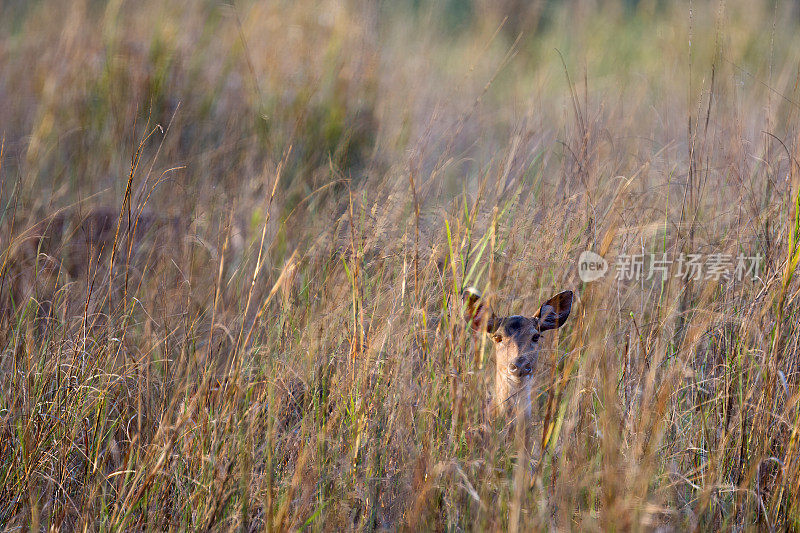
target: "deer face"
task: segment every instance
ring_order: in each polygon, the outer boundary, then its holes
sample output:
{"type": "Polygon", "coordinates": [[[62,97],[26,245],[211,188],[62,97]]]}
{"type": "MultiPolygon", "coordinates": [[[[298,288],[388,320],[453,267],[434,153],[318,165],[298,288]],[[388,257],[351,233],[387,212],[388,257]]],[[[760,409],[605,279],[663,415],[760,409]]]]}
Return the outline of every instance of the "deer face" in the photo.
{"type": "Polygon", "coordinates": [[[494,402],[498,405],[508,404],[511,398],[518,397],[527,401],[526,412],[529,408],[531,377],[536,368],[539,351],[539,342],[542,332],[562,326],[570,314],[573,296],[572,291],[564,291],[544,302],[536,313],[529,317],[518,315],[498,318],[487,306],[476,289],[468,288],[461,293],[465,306],[466,318],[475,331],[484,331],[491,336],[494,343],[496,363],[495,395],[494,402]]]}
{"type": "Polygon", "coordinates": [[[521,381],[531,375],[536,364],[539,350],[538,341],[540,336],[536,319],[515,315],[498,320],[491,333],[495,346],[496,359],[500,368],[508,378],[514,381],[521,381]]]}

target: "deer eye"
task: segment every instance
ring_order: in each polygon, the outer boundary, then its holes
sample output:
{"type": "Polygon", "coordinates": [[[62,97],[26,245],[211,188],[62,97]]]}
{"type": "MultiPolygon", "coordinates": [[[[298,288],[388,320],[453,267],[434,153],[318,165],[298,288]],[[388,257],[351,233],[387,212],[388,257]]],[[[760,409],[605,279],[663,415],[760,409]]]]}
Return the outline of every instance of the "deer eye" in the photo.
{"type": "Polygon", "coordinates": [[[534,333],[531,338],[531,342],[536,343],[534,342],[538,342],[540,335],[539,333],[534,333]]]}
{"type": "Polygon", "coordinates": [[[498,334],[492,336],[493,340],[497,343],[500,343],[502,340],[502,336],[498,334]]]}

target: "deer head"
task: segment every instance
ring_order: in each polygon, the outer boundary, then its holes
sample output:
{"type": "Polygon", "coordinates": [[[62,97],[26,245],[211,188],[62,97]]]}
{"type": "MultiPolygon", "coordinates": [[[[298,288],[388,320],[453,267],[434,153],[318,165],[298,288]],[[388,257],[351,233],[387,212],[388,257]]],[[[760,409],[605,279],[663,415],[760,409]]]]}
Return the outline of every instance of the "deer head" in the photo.
{"type": "Polygon", "coordinates": [[[528,416],[530,412],[530,397],[532,376],[535,371],[539,353],[539,342],[542,332],[563,326],[570,313],[573,297],[572,291],[563,291],[544,302],[536,313],[529,317],[518,315],[503,317],[497,317],[483,300],[479,291],[471,287],[462,291],[462,299],[465,305],[465,318],[471,326],[473,330],[491,335],[494,345],[496,365],[494,407],[509,411],[519,406],[528,416]]]}

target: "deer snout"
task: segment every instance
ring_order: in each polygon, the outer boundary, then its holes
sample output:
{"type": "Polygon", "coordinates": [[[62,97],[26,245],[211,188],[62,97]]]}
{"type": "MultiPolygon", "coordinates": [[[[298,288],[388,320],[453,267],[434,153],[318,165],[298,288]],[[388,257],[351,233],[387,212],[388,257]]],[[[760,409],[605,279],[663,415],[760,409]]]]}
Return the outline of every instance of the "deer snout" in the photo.
{"type": "Polygon", "coordinates": [[[512,361],[509,365],[509,369],[512,375],[516,377],[521,378],[530,375],[532,372],[532,365],[530,360],[523,356],[519,356],[512,361]]]}

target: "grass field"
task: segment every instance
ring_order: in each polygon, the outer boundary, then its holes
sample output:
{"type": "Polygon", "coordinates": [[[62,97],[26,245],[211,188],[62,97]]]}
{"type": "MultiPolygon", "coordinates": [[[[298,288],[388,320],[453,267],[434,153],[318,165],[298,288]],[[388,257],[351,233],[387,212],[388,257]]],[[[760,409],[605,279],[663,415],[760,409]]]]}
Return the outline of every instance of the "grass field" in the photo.
{"type": "Polygon", "coordinates": [[[0,522],[5,530],[663,530],[800,530],[800,283],[793,275],[800,259],[800,7],[788,1],[414,1],[267,1],[0,2],[0,522]],[[472,334],[462,318],[461,289],[478,286],[500,314],[532,314],[547,297],[567,288],[577,293],[571,316],[562,329],[544,336],[527,432],[484,414],[495,374],[490,339],[472,334]],[[587,249],[605,257],[610,269],[600,280],[581,282],[577,258],[587,249]],[[729,260],[723,275],[714,275],[712,258],[729,260]],[[644,258],[641,273],[626,267],[633,256],[644,258]],[[686,271],[691,258],[701,259],[701,271],[686,271]],[[651,276],[655,259],[670,267],[651,276]]]}

